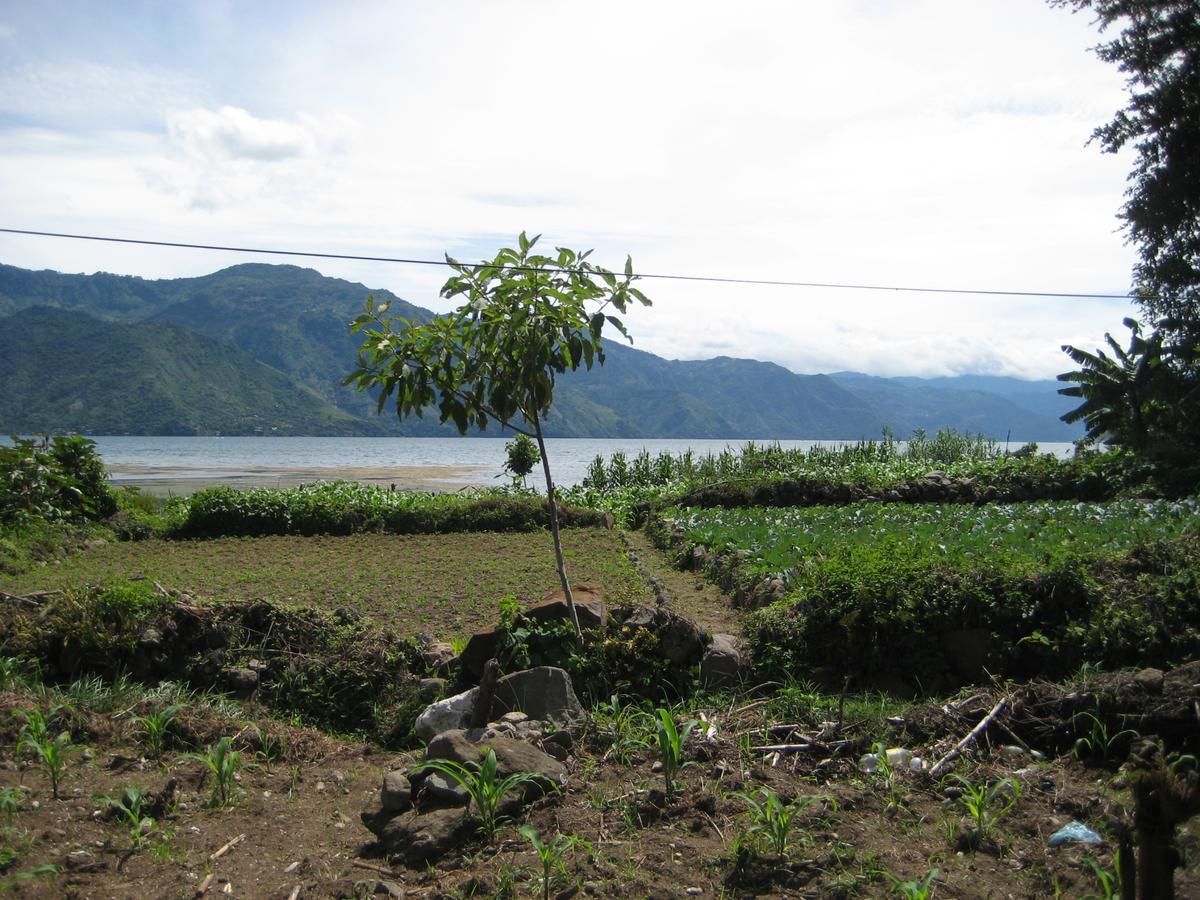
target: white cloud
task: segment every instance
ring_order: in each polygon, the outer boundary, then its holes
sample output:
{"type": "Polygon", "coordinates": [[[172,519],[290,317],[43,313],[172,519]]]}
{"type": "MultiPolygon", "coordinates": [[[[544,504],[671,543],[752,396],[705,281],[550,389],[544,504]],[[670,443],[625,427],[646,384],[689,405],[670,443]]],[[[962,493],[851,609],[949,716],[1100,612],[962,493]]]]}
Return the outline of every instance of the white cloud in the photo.
{"type": "MultiPolygon", "coordinates": [[[[231,12],[210,29],[198,2],[179,66],[165,45],[144,68],[116,65],[114,59],[144,59],[139,47],[98,32],[93,53],[75,60],[80,41],[46,44],[42,60],[0,68],[0,110],[39,126],[0,129],[0,203],[19,226],[385,256],[481,258],[522,229],[546,232],[546,242],[596,248],[597,260],[618,267],[628,252],[642,271],[831,282],[1106,292],[1126,287],[1133,255],[1114,228],[1130,161],[1085,146],[1089,133],[1123,104],[1121,74],[1087,53],[1097,39],[1086,19],[1033,0],[908,0],[822,4],[761,1],[735,15],[725,3],[614,0],[603,9],[533,0],[518,10],[497,3],[359,5],[351,17],[329,4],[300,5],[284,24],[231,12]]],[[[1063,368],[1059,343],[1098,341],[1128,310],[1112,302],[1008,300],[646,282],[656,307],[629,316],[638,347],[681,358],[718,353],[771,359],[803,372],[851,368],[890,374],[984,370],[1047,376],[1063,368]]],[[[434,309],[444,272],[429,268],[320,260],[320,270],[386,288],[434,309]]],[[[0,238],[0,258],[77,270],[97,256],[77,245],[32,248],[31,239],[0,238]]],[[[129,272],[166,277],[214,269],[226,259],[147,251],[119,256],[129,272]]]]}

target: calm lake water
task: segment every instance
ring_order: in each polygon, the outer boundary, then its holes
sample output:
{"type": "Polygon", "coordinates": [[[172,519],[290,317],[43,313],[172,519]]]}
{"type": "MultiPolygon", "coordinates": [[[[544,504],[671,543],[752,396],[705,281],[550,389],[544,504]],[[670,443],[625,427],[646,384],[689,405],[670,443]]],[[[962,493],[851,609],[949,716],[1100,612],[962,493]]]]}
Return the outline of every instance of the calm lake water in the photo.
{"type": "MultiPolygon", "coordinates": [[[[184,472],[187,477],[237,481],[238,476],[303,469],[384,469],[402,467],[465,469],[455,474],[457,481],[482,485],[496,485],[505,457],[506,438],[419,438],[91,436],[108,466],[137,467],[138,474],[114,473],[114,482],[177,478],[184,472]]],[[[585,477],[587,466],[598,453],[607,456],[619,450],[631,456],[641,451],[681,453],[691,448],[699,456],[745,445],[745,440],[652,439],[546,439],[556,484],[575,485],[585,477]]],[[[807,449],[818,444],[836,446],[843,442],[790,440],[777,442],[783,447],[807,449]]],[[[1067,457],[1073,448],[1070,443],[1040,444],[1040,450],[1067,457]]],[[[1009,444],[1015,450],[1021,442],[1009,444]]]]}

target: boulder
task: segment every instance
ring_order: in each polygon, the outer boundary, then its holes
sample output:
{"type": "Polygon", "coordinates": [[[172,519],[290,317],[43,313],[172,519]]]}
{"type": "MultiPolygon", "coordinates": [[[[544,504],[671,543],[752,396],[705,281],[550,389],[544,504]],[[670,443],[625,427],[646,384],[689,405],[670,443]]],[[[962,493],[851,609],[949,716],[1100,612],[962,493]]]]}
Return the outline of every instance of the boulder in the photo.
{"type": "Polygon", "coordinates": [[[468,725],[475,706],[475,701],[478,689],[474,688],[467,691],[433,703],[420,713],[414,724],[414,731],[420,739],[428,741],[440,733],[454,729],[461,729],[468,725]]]}
{"type": "Polygon", "coordinates": [[[247,697],[255,691],[259,684],[259,673],[247,667],[228,667],[221,672],[221,680],[229,691],[237,697],[247,697]]]}
{"type": "Polygon", "coordinates": [[[363,816],[364,823],[375,832],[383,853],[388,856],[399,856],[408,866],[416,866],[447,852],[469,837],[473,830],[473,822],[466,817],[466,808],[459,806],[419,812],[412,810],[385,820],[375,817],[363,816]]]}
{"type": "Polygon", "coordinates": [[[736,684],[742,680],[748,668],[749,658],[742,641],[734,635],[719,633],[714,635],[700,662],[700,677],[703,684],[712,687],[736,684]]]}
{"type": "Polygon", "coordinates": [[[497,681],[490,716],[493,721],[513,712],[523,712],[528,718],[552,723],[559,727],[568,727],[586,719],[586,714],[574,692],[569,674],[561,668],[542,666],[504,676],[497,681]]]}
{"type": "Polygon", "coordinates": [[[459,806],[468,804],[470,800],[470,795],[466,788],[455,779],[436,771],[430,771],[421,782],[423,805],[436,806],[459,806]]]}
{"type": "Polygon", "coordinates": [[[708,642],[706,631],[689,619],[673,612],[664,609],[658,611],[656,626],[658,632],[661,653],[677,665],[691,665],[700,659],[708,642]]]}
{"type": "MultiPolygon", "coordinates": [[[[489,747],[496,753],[498,777],[503,778],[518,772],[532,772],[544,776],[547,782],[560,787],[566,782],[566,769],[562,763],[528,743],[500,736],[485,738],[485,729],[455,729],[440,734],[430,741],[425,752],[425,760],[444,759],[466,764],[479,762],[489,747]]],[[[522,789],[524,798],[528,801],[544,794],[549,784],[535,783],[525,784],[522,789]]]]}
{"type": "Polygon", "coordinates": [[[396,770],[385,773],[381,792],[381,806],[383,811],[393,814],[405,812],[412,807],[412,787],[407,777],[401,771],[396,770]]]}
{"type": "MultiPolygon", "coordinates": [[[[572,594],[580,626],[583,630],[605,627],[608,618],[607,609],[601,597],[591,585],[581,584],[572,588],[572,594]]],[[[520,619],[540,622],[558,620],[570,620],[570,612],[563,591],[559,590],[523,612],[520,619]]]]}
{"type": "Polygon", "coordinates": [[[475,679],[479,678],[486,662],[496,656],[499,644],[499,634],[496,628],[487,628],[475,633],[468,641],[459,657],[460,664],[464,672],[475,679]]]}
{"type": "Polygon", "coordinates": [[[436,670],[451,663],[455,659],[456,654],[452,645],[444,642],[432,642],[422,648],[421,653],[422,659],[428,670],[436,670]]]}

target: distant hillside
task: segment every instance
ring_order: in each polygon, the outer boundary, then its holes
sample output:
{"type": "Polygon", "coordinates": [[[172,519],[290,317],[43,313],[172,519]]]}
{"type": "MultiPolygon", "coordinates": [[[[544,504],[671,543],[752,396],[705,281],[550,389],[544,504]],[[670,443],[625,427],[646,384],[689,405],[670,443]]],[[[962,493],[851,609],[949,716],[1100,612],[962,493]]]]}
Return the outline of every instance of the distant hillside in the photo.
{"type": "Polygon", "coordinates": [[[80,313],[35,306],[0,320],[0,427],[9,432],[70,431],[97,434],[126,433],[176,435],[213,434],[366,435],[382,433],[377,423],[354,417],[322,399],[316,393],[240,351],[171,323],[107,323],[80,313]]]}
{"type": "MultiPolygon", "coordinates": [[[[388,293],[291,265],[242,264],[199,278],[156,280],[106,274],[70,275],[0,265],[0,315],[20,315],[2,323],[0,427],[20,431],[63,429],[94,433],[357,434],[434,435],[454,433],[431,417],[398,421],[391,411],[375,417],[372,398],[340,386],[341,379],[354,365],[357,343],[346,328],[369,294],[392,300],[392,313],[423,321],[435,315],[388,293]],[[72,368],[46,363],[52,359],[71,360],[72,368]]],[[[607,366],[561,378],[546,433],[566,437],[675,437],[749,439],[853,439],[878,437],[886,425],[897,435],[949,427],[1023,440],[1071,440],[1081,433],[1055,420],[1063,406],[1054,382],[1026,383],[972,376],[961,379],[882,379],[854,374],[802,376],[768,362],[727,358],[673,362],[619,343],[609,343],[607,366]]]]}

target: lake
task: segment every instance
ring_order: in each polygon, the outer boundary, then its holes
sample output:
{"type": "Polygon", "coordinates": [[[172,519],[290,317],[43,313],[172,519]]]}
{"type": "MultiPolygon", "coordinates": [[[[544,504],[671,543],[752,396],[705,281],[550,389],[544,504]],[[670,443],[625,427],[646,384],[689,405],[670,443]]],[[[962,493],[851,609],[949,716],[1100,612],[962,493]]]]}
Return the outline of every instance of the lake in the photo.
{"type": "MultiPolygon", "coordinates": [[[[215,437],[90,436],[108,466],[116,484],[135,484],[156,494],[185,494],[214,483],[248,486],[281,486],[342,477],[366,482],[433,490],[452,490],[471,485],[486,486],[500,484],[508,438],[215,437]]],[[[631,456],[641,451],[680,453],[690,449],[699,456],[745,445],[743,440],[654,439],[547,439],[547,448],[556,484],[579,484],[594,457],[621,451],[631,456]]],[[[777,442],[785,448],[809,448],[818,444],[837,446],[845,442],[789,440],[777,442]]],[[[1046,443],[1039,449],[1065,457],[1072,451],[1071,443],[1046,443]]],[[[1022,444],[1014,441],[1009,445],[1014,450],[1022,444]]]]}

